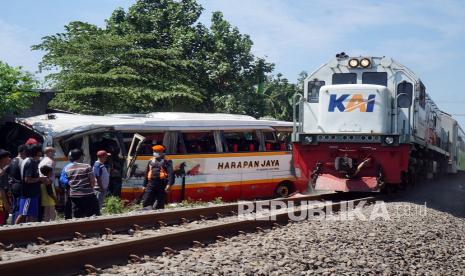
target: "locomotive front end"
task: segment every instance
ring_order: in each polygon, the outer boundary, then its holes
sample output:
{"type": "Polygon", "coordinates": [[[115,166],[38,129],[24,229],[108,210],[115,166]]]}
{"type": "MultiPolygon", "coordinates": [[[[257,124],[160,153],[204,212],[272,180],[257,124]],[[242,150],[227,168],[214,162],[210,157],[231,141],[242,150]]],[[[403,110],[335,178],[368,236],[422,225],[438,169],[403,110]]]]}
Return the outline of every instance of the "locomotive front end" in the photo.
{"type": "MultiPolygon", "coordinates": [[[[409,145],[405,141],[405,134],[398,131],[398,121],[400,110],[396,108],[398,99],[389,82],[389,73],[380,63],[381,58],[356,58],[343,57],[334,60],[323,66],[307,78],[305,88],[306,92],[299,102],[299,116],[296,120],[296,129],[294,137],[294,164],[303,181],[307,181],[314,189],[340,191],[379,191],[388,183],[401,183],[402,173],[408,171],[409,157],[409,145]],[[357,64],[350,64],[355,59],[357,64]],[[363,67],[363,60],[367,61],[363,67]]],[[[408,129],[404,123],[403,130],[408,129]]]]}

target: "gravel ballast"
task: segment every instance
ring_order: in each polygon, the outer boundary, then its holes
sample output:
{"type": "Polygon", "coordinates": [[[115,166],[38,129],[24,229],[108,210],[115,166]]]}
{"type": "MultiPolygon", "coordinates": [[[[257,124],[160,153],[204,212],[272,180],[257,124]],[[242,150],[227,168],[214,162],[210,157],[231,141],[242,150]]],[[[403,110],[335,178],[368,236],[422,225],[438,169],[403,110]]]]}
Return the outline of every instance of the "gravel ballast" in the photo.
{"type": "MultiPolygon", "coordinates": [[[[195,248],[181,251],[175,255],[165,255],[154,258],[145,256],[146,262],[139,264],[130,264],[123,266],[115,266],[102,270],[104,274],[144,275],[148,274],[171,275],[221,275],[225,274],[244,275],[280,275],[285,274],[300,275],[315,274],[334,275],[347,274],[360,275],[364,274],[465,275],[465,219],[418,204],[398,202],[385,204],[391,220],[377,219],[373,221],[349,220],[308,220],[293,223],[259,233],[252,233],[229,238],[225,241],[211,244],[204,248],[195,248]]],[[[363,207],[362,212],[369,218],[374,206],[363,207]]]]}

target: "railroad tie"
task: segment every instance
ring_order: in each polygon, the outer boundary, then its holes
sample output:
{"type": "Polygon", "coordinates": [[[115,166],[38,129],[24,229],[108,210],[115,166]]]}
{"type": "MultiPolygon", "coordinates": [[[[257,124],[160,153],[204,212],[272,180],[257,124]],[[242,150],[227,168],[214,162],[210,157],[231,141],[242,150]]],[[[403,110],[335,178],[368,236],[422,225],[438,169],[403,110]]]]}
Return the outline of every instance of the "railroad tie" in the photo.
{"type": "Polygon", "coordinates": [[[256,232],[264,232],[266,231],[262,228],[257,226],[255,229],[258,231],[256,232]]]}
{"type": "Polygon", "coordinates": [[[141,226],[137,224],[133,224],[132,229],[135,231],[139,231],[143,230],[143,226],[142,228],[141,226]]]}
{"type": "Polygon", "coordinates": [[[172,255],[177,254],[177,251],[169,247],[164,247],[163,251],[168,255],[172,255]]]}
{"type": "Polygon", "coordinates": [[[105,228],[104,231],[105,234],[109,236],[110,235],[114,234],[116,232],[114,231],[113,230],[109,228],[105,228]]]}
{"type": "Polygon", "coordinates": [[[220,241],[224,241],[227,239],[223,236],[219,235],[215,237],[218,239],[216,240],[220,241]]]}
{"type": "Polygon", "coordinates": [[[12,244],[6,245],[0,242],[0,250],[11,250],[15,248],[16,247],[12,244]]]}
{"type": "Polygon", "coordinates": [[[134,264],[136,263],[140,263],[144,262],[144,259],[141,258],[135,254],[131,254],[129,257],[129,262],[134,264]]]}
{"type": "Polygon", "coordinates": [[[39,236],[39,237],[36,238],[36,239],[40,245],[45,245],[49,243],[49,241],[45,239],[44,238],[39,236]]]}
{"type": "Polygon", "coordinates": [[[11,244],[8,246],[7,246],[4,244],[0,242],[0,249],[3,250],[7,250],[10,248],[8,247],[13,247],[13,245],[11,244]]]}
{"type": "Polygon", "coordinates": [[[196,247],[203,247],[206,245],[198,241],[193,241],[193,246],[196,247]]]}
{"type": "Polygon", "coordinates": [[[90,264],[85,264],[84,267],[84,269],[87,275],[95,275],[99,273],[100,271],[100,269],[90,264]]]}
{"type": "Polygon", "coordinates": [[[273,227],[280,228],[278,227],[282,227],[282,225],[278,223],[274,222],[276,223],[273,223],[273,227]]]}
{"type": "Polygon", "coordinates": [[[78,232],[74,232],[74,237],[77,239],[82,239],[86,238],[86,235],[81,234],[83,233],[78,232]]]}

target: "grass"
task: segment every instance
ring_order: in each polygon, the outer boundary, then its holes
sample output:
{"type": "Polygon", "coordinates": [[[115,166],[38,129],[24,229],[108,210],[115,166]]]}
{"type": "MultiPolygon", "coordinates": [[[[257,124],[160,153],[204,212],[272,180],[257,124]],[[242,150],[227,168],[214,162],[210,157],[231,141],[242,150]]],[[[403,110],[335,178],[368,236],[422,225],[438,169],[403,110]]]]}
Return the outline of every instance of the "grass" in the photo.
{"type": "Polygon", "coordinates": [[[171,209],[180,207],[184,207],[189,208],[206,206],[209,204],[213,203],[214,204],[222,204],[224,203],[221,197],[218,197],[213,200],[214,201],[209,202],[203,201],[198,201],[190,199],[184,200],[182,202],[176,203],[167,204],[166,207],[167,209],[171,209]]]}
{"type": "MultiPolygon", "coordinates": [[[[118,197],[113,196],[109,196],[105,198],[103,207],[101,210],[101,215],[108,215],[128,213],[133,211],[142,210],[143,208],[141,203],[137,204],[133,203],[129,203],[127,200],[122,200],[118,197]]],[[[172,209],[182,207],[189,208],[206,206],[210,204],[222,204],[224,203],[221,197],[217,197],[212,201],[208,202],[204,201],[188,199],[178,203],[171,203],[166,205],[166,209],[172,209]]],[[[63,213],[57,213],[57,220],[61,220],[65,218],[63,213]]]]}

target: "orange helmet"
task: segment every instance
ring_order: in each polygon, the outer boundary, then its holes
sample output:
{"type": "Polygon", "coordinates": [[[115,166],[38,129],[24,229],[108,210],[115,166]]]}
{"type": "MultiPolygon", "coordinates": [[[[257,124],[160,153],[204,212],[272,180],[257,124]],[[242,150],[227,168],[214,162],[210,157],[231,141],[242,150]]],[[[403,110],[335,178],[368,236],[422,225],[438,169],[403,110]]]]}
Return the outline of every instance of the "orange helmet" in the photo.
{"type": "Polygon", "coordinates": [[[165,147],[162,145],[156,145],[152,147],[152,150],[155,152],[163,152],[165,151],[165,147]]]}

